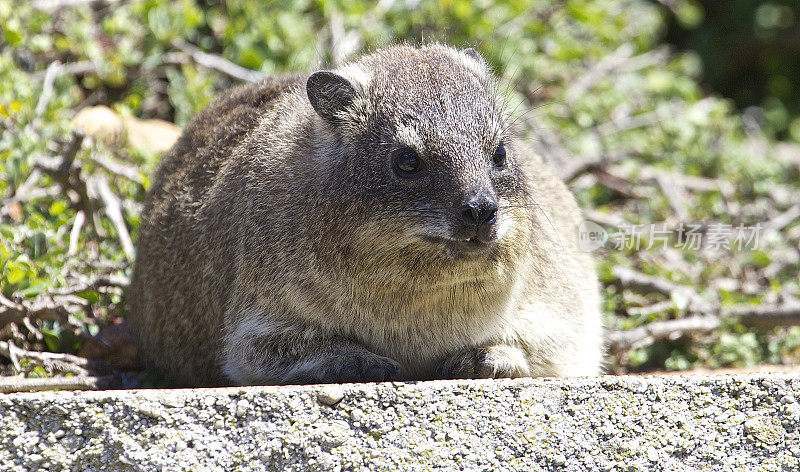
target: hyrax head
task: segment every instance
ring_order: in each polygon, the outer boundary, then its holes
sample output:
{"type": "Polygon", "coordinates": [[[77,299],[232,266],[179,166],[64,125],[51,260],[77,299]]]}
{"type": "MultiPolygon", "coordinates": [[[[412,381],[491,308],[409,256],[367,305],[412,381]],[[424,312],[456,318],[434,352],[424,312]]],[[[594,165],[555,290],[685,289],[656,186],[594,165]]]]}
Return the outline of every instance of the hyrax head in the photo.
{"type": "Polygon", "coordinates": [[[328,132],[332,177],[345,195],[352,196],[352,211],[371,227],[378,226],[393,233],[395,245],[423,247],[440,254],[463,255],[492,254],[512,237],[516,226],[521,226],[519,207],[524,206],[525,190],[507,120],[498,96],[496,82],[482,58],[473,50],[459,51],[440,45],[420,47],[397,46],[381,50],[341,69],[314,73],[307,80],[307,94],[313,108],[322,119],[328,132]]]}

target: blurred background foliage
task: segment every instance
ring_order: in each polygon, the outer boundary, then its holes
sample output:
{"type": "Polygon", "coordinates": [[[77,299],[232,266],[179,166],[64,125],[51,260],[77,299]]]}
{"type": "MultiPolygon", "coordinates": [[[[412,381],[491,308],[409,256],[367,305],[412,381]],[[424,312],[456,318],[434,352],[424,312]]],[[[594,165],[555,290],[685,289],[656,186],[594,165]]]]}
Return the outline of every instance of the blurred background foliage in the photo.
{"type": "Polygon", "coordinates": [[[733,0],[722,2],[714,0],[695,0],[671,4],[671,13],[667,18],[665,40],[680,49],[694,51],[703,62],[703,83],[707,91],[715,91],[734,100],[738,108],[758,107],[750,110],[761,123],[766,133],[777,138],[800,142],[800,75],[800,0],[763,1],[745,0],[733,0]]]}
{"type": "MultiPolygon", "coordinates": [[[[336,65],[363,52],[396,41],[439,41],[480,50],[501,78],[502,90],[522,135],[556,167],[575,192],[589,219],[614,232],[633,224],[661,223],[672,230],[697,221],[704,235],[712,225],[761,225],[760,240],[743,250],[711,248],[652,247],[605,247],[597,251],[609,331],[618,334],[656,323],[713,316],[716,324],[704,329],[652,333],[611,350],[609,370],[616,372],[797,362],[800,352],[800,330],[796,327],[756,327],[726,313],[730,307],[791,305],[797,300],[800,227],[797,222],[800,151],[785,140],[798,138],[797,9],[793,2],[597,0],[381,0],[296,0],[280,2],[253,0],[99,0],[62,8],[57,0],[0,0],[0,190],[3,199],[0,223],[0,338],[30,351],[79,352],[106,326],[125,318],[124,285],[132,259],[125,249],[125,231],[135,240],[141,204],[160,153],[134,140],[76,139],[72,121],[80,111],[106,104],[123,120],[158,119],[182,126],[221,91],[241,82],[230,73],[204,64],[198,50],[265,74],[308,70],[336,65]],[[618,267],[673,284],[678,290],[642,286],[620,275],[618,267]],[[73,176],[64,184],[43,162],[53,158],[73,176]],[[119,200],[119,210],[102,190],[106,186],[119,200]]],[[[0,354],[0,370],[6,374],[53,375],[53,369],[15,363],[0,354]]]]}

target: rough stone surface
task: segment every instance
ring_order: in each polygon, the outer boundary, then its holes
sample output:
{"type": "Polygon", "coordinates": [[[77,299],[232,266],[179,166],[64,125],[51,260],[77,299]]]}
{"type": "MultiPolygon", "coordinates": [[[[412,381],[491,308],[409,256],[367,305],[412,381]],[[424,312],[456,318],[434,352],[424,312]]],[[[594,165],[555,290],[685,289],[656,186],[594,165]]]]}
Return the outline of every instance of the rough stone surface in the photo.
{"type": "Polygon", "coordinates": [[[264,471],[346,471],[465,470],[469,471],[610,470],[683,470],[800,471],[800,376],[794,374],[691,377],[605,377],[589,379],[525,379],[341,385],[342,400],[330,407],[319,400],[323,386],[87,392],[55,392],[0,395],[0,471],[91,471],[264,471]]]}

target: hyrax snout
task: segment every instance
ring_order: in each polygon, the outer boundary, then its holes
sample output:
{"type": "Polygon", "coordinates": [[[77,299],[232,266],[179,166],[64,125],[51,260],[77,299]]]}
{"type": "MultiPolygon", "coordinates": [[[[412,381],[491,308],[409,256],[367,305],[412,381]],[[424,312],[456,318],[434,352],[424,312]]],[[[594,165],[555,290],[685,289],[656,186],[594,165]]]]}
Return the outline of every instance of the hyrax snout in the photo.
{"type": "Polygon", "coordinates": [[[445,378],[592,375],[598,373],[602,354],[598,288],[592,260],[576,246],[580,212],[570,192],[515,135],[489,67],[477,53],[436,44],[417,47],[392,45],[339,68],[303,76],[282,76],[229,91],[203,110],[189,123],[175,147],[163,158],[148,195],[141,223],[130,301],[130,319],[148,364],[173,382],[186,385],[263,384],[445,378]]]}

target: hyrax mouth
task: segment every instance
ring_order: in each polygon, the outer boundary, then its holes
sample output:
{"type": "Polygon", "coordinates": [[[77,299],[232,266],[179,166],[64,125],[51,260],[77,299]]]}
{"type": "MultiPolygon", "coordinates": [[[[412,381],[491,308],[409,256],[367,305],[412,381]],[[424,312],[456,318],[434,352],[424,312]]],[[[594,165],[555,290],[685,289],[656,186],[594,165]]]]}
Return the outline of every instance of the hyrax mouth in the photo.
{"type": "Polygon", "coordinates": [[[466,239],[459,239],[439,237],[427,237],[425,239],[432,243],[444,248],[448,253],[455,254],[478,254],[487,251],[493,246],[491,242],[482,241],[477,235],[466,239]]]}
{"type": "Polygon", "coordinates": [[[465,249],[469,251],[478,251],[487,249],[491,246],[491,242],[483,241],[477,236],[473,236],[462,243],[465,249]]]}

